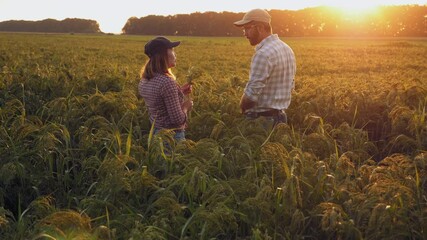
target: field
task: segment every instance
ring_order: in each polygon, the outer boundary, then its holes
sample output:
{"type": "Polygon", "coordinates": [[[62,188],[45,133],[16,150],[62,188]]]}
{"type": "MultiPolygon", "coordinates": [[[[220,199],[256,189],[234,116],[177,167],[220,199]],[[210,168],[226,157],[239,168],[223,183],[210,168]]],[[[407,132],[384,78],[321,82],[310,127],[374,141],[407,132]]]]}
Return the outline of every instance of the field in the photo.
{"type": "Polygon", "coordinates": [[[169,132],[153,136],[143,100],[138,98],[136,92],[140,69],[147,59],[143,52],[144,45],[151,37],[143,36],[59,35],[1,33],[0,42],[0,239],[427,239],[427,40],[421,39],[281,38],[293,48],[297,59],[296,85],[288,113],[289,124],[281,124],[271,131],[263,129],[261,121],[246,121],[239,112],[238,104],[246,82],[253,49],[245,38],[218,38],[170,37],[183,42],[177,49],[177,67],[173,69],[179,83],[185,83],[187,78],[193,78],[194,109],[191,113],[186,142],[174,143],[169,132]],[[165,154],[164,142],[172,146],[171,154],[165,154]]]}

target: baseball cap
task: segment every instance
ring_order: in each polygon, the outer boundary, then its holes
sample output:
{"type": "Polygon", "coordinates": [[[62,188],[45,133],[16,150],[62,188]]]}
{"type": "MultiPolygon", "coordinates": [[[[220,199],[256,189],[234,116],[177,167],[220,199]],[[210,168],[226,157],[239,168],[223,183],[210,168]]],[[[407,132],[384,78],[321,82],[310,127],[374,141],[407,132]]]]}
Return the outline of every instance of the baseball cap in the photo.
{"type": "Polygon", "coordinates": [[[150,57],[151,57],[157,53],[159,53],[166,49],[173,48],[179,45],[180,43],[180,41],[173,42],[168,39],[165,37],[157,37],[153,39],[146,43],[144,50],[145,54],[150,57]]]}
{"type": "Polygon", "coordinates": [[[242,20],[233,23],[238,27],[240,27],[244,25],[253,21],[269,23],[271,22],[271,17],[269,13],[268,15],[268,12],[262,9],[256,8],[258,9],[255,9],[251,10],[244,15],[242,20]]]}
{"type": "Polygon", "coordinates": [[[243,19],[235,22],[234,23],[235,26],[240,27],[244,25],[253,21],[255,21],[269,23],[271,22],[271,17],[268,13],[268,12],[262,9],[253,9],[246,13],[243,17],[243,19]]]}

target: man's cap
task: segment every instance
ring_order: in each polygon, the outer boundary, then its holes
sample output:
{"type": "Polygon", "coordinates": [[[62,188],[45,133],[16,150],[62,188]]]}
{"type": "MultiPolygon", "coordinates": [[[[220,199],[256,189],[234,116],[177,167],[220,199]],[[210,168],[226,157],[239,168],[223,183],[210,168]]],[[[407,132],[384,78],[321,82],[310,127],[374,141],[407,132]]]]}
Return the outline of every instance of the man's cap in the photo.
{"type": "Polygon", "coordinates": [[[268,13],[268,12],[262,9],[253,9],[245,14],[243,17],[243,19],[235,22],[234,23],[235,26],[240,27],[244,25],[253,21],[269,23],[271,22],[271,17],[268,13]]]}
{"type": "Polygon", "coordinates": [[[173,42],[168,39],[165,37],[157,37],[153,39],[146,43],[144,51],[147,56],[151,57],[158,53],[160,53],[167,49],[173,48],[179,45],[180,43],[180,41],[173,42]]]}

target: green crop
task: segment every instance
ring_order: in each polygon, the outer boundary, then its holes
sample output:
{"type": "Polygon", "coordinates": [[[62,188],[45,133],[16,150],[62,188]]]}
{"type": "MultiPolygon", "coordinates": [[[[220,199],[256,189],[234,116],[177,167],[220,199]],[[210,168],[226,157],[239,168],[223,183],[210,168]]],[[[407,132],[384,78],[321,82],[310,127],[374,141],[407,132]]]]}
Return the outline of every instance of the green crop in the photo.
{"type": "Polygon", "coordinates": [[[427,89],[427,42],[421,39],[402,39],[284,38],[296,53],[297,71],[291,105],[287,111],[289,124],[280,124],[273,129],[265,129],[262,119],[247,121],[240,113],[238,104],[248,78],[250,61],[254,51],[245,38],[226,38],[172,37],[183,42],[177,49],[177,66],[173,70],[179,84],[192,83],[194,107],[186,133],[187,141],[175,143],[171,131],[162,131],[155,136],[143,100],[136,95],[140,69],[147,60],[142,47],[152,36],[133,36],[0,33],[0,239],[25,239],[361,239],[427,239],[427,127],[426,123],[427,89]]]}

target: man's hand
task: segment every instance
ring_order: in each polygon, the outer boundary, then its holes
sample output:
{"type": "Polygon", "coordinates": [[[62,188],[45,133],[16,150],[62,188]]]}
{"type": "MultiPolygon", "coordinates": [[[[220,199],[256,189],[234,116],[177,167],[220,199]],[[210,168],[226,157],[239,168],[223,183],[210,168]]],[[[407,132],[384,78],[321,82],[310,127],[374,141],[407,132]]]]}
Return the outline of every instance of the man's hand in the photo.
{"type": "Polygon", "coordinates": [[[244,114],[246,110],[251,108],[255,106],[256,104],[256,102],[255,102],[250,99],[244,94],[243,94],[241,99],[240,102],[241,113],[244,114]]]}

